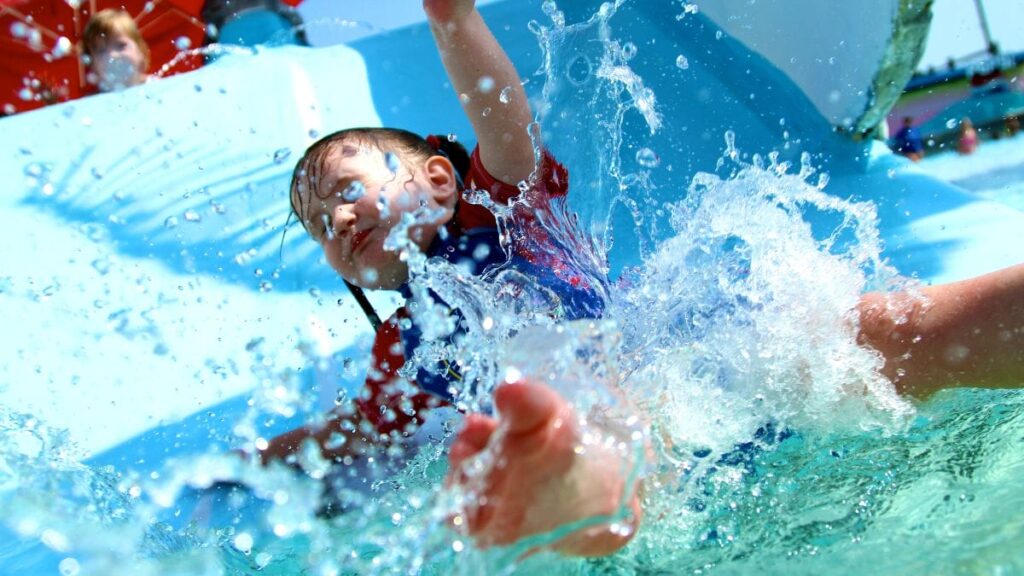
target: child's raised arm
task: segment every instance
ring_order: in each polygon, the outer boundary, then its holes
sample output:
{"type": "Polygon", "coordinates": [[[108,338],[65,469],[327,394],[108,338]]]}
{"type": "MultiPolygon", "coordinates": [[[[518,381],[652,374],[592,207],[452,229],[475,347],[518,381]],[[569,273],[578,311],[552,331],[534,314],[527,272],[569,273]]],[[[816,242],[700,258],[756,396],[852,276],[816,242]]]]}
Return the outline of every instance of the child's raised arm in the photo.
{"type": "Polygon", "coordinates": [[[489,173],[497,179],[514,184],[528,177],[534,169],[534,154],[528,126],[534,119],[515,68],[475,7],[475,0],[424,0],[423,5],[428,18],[444,65],[453,86],[473,127],[479,145],[481,161],[489,173]]]}

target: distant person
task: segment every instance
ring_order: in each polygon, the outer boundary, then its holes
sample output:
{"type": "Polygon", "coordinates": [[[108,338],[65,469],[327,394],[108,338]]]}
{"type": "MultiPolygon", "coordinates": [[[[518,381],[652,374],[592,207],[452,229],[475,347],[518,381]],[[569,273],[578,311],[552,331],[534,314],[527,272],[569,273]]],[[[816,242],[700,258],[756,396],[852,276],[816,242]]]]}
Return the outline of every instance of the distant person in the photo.
{"type": "Polygon", "coordinates": [[[969,118],[963,118],[960,123],[960,133],[958,141],[958,152],[963,155],[967,155],[973,153],[979,145],[979,138],[978,134],[969,118]]]}
{"type": "Polygon", "coordinates": [[[894,139],[894,145],[896,152],[900,153],[913,161],[920,161],[923,157],[923,142],[920,132],[913,124],[913,118],[907,115],[903,120],[903,126],[897,133],[894,139]]]}
{"type": "Polygon", "coordinates": [[[84,52],[88,56],[89,78],[103,92],[117,91],[144,83],[148,78],[148,70],[150,62],[150,51],[134,20],[126,11],[117,9],[105,9],[93,15],[86,26],[83,35],[84,52]]]}

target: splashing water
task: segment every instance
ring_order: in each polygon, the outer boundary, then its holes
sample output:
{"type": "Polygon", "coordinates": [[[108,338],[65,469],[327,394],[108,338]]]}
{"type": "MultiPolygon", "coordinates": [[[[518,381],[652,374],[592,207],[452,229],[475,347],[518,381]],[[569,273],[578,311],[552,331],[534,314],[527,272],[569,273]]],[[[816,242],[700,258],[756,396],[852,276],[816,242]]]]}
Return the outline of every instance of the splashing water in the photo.
{"type": "MultiPolygon", "coordinates": [[[[974,499],[985,509],[1024,504],[1020,483],[993,481],[1021,468],[996,447],[1024,434],[1024,399],[1011,393],[947,393],[917,412],[878,373],[880,358],[857,345],[854,306],[863,290],[904,286],[882,259],[874,206],[828,196],[826,175],[818,175],[807,156],[795,170],[773,154],[746,163],[731,132],[715,174],[699,173],[675,203],[653,208],[635,199],[652,185],[657,152],[643,147],[634,157],[639,171],[624,165],[621,134],[626,115],[637,115],[651,132],[672,128],[659,114],[655,97],[628,64],[638,48],[614,40],[609,22],[622,2],[606,3],[590,22],[569,26],[553,0],[542,4],[552,27],[533,25],[545,54],[546,103],[568,82],[595,83],[587,93],[600,119],[589,137],[609,143],[601,149],[598,197],[629,207],[640,232],[652,209],[668,210],[673,231],[662,241],[643,244],[643,263],[613,283],[606,278],[611,232],[607,222],[575,218],[559,200],[533,221],[553,242],[540,245],[526,232],[525,216],[538,201],[528,190],[508,207],[493,205],[485,194],[469,192],[467,201],[485,205],[497,214],[504,248],[557,249],[568,270],[592,283],[607,307],[601,322],[559,323],[559,298],[527,275],[505,268],[479,278],[450,263],[427,259],[409,238],[409,229],[438,216],[422,208],[395,226],[385,243],[408,263],[425,342],[403,368],[405,376],[454,358],[471,384],[455,390],[456,404],[465,410],[487,410],[493,387],[511,371],[542,376],[577,403],[584,431],[612,435],[635,462],[645,443],[635,435],[647,424],[655,458],[631,474],[644,474],[646,521],[635,542],[614,558],[577,562],[545,554],[520,558],[530,546],[555,540],[565,529],[507,549],[481,550],[446,526],[451,513],[475,495],[438,490],[446,468],[444,440],[459,426],[459,417],[441,412],[419,448],[373,451],[362,460],[327,463],[313,445],[302,446],[289,466],[262,467],[227,453],[184,457],[146,475],[130,467],[85,467],[69,436],[27,415],[0,410],[0,517],[22,537],[38,541],[62,557],[61,570],[92,574],[189,573],[464,573],[685,573],[794,572],[848,562],[872,561],[881,569],[927,573],[949,562],[982,570],[1021,562],[1009,552],[993,550],[981,561],[953,547],[925,560],[907,555],[912,543],[938,529],[966,538],[985,530],[974,499]],[[599,54],[562,51],[571,35],[597,30],[599,54]],[[621,427],[591,427],[595,407],[608,407],[621,427]],[[580,221],[609,232],[589,236],[580,221]],[[982,410],[995,396],[1001,411],[982,410]],[[458,322],[466,337],[450,340],[458,322]]],[[[255,338],[248,347],[257,388],[225,443],[251,451],[263,447],[266,422],[310,409],[293,366],[322,362],[314,343],[299,337],[289,350],[272,350],[255,338]]],[[[24,175],[48,197],[54,192],[46,167],[32,164],[24,175]]],[[[544,127],[560,130],[572,124],[559,110],[545,108],[544,127]]],[[[355,198],[365,191],[357,186],[342,193],[355,198]]],[[[696,14],[696,5],[683,3],[684,14],[696,14]]],[[[1024,534],[1019,518],[1006,526],[1024,534]]]]}

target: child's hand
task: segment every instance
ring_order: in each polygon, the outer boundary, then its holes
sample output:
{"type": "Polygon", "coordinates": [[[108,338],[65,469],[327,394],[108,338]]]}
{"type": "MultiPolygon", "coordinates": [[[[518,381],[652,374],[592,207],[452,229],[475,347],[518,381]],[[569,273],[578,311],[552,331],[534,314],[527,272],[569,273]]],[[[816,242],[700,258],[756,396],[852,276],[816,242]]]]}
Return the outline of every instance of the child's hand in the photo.
{"type": "Polygon", "coordinates": [[[438,23],[453,23],[461,20],[471,13],[475,8],[475,0],[423,0],[423,7],[429,19],[438,23]]]}
{"type": "MultiPolygon", "coordinates": [[[[600,446],[589,446],[585,453],[578,452],[582,439],[577,417],[569,403],[547,386],[525,382],[499,385],[495,394],[495,405],[504,420],[504,431],[496,437],[499,422],[490,416],[471,414],[449,451],[450,469],[448,484],[462,485],[475,492],[479,500],[463,512],[460,525],[480,546],[507,545],[527,536],[545,533],[576,520],[613,513],[620,503],[626,483],[621,455],[600,446]],[[463,466],[490,448],[497,460],[483,478],[475,477],[463,466]]],[[[553,549],[570,555],[595,556],[612,553],[627,543],[633,533],[612,532],[607,525],[574,532],[555,544],[553,549]]],[[[631,505],[634,515],[631,528],[636,528],[641,514],[635,494],[631,505]]]]}

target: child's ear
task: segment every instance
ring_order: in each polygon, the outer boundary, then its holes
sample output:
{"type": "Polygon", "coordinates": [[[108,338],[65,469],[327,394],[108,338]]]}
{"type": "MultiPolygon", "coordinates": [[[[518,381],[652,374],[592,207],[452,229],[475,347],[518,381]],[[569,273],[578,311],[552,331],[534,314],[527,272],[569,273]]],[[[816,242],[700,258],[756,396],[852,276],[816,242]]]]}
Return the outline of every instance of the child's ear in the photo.
{"type": "Polygon", "coordinates": [[[432,193],[438,203],[449,208],[453,207],[458,193],[458,185],[454,165],[444,156],[436,155],[429,158],[425,164],[425,172],[432,186],[432,193]]]}

